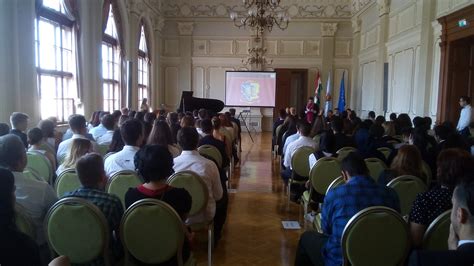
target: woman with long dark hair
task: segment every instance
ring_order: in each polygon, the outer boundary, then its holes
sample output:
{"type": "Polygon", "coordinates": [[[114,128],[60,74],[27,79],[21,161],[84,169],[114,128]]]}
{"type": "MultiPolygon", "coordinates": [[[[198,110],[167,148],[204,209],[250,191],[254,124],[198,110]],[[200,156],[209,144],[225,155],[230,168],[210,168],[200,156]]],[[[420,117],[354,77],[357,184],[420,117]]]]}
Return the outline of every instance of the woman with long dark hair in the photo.
{"type": "Polygon", "coordinates": [[[147,141],[147,145],[160,145],[168,148],[169,152],[172,154],[173,158],[180,155],[181,151],[173,142],[171,131],[169,125],[165,121],[159,120],[155,120],[151,131],[147,141]]]}

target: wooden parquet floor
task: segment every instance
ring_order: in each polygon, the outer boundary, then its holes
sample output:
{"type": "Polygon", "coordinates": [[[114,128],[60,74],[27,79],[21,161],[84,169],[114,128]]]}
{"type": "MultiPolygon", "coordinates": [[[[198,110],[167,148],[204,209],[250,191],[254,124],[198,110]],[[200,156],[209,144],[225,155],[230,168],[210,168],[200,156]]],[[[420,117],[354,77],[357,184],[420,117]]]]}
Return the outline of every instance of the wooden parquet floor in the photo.
{"type": "MultiPolygon", "coordinates": [[[[256,135],[252,134],[255,144],[251,141],[248,135],[243,133],[241,160],[240,169],[236,169],[232,182],[232,188],[236,188],[236,193],[229,194],[229,210],[222,238],[213,252],[213,265],[293,265],[295,252],[299,237],[303,230],[283,230],[281,220],[299,220],[299,205],[292,203],[289,211],[287,207],[287,198],[283,191],[283,184],[279,175],[279,166],[277,160],[272,160],[271,149],[271,133],[260,133],[256,135]]],[[[207,259],[206,246],[204,242],[197,247],[194,253],[199,265],[207,265],[207,259]]]]}

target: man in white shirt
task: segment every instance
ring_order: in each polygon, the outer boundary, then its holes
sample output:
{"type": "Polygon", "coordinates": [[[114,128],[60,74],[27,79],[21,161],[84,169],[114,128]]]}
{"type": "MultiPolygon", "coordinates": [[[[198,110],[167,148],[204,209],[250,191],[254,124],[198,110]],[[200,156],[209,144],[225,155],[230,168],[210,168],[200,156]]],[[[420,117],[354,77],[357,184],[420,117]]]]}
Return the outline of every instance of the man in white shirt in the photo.
{"type": "Polygon", "coordinates": [[[97,126],[89,130],[89,133],[93,136],[94,140],[98,141],[97,140],[98,138],[99,137],[103,135],[107,132],[107,129],[105,125],[104,124],[104,119],[107,115],[111,115],[110,114],[109,112],[100,112],[100,119],[101,123],[97,126]]]}
{"type": "Polygon", "coordinates": [[[180,156],[174,158],[174,164],[173,168],[175,172],[177,172],[189,170],[194,172],[201,177],[208,187],[209,195],[209,199],[207,207],[204,213],[202,213],[189,217],[188,220],[191,223],[212,221],[216,212],[216,202],[222,198],[223,194],[223,190],[218,169],[215,163],[205,158],[198,153],[197,148],[199,137],[195,127],[184,127],[179,130],[177,135],[178,143],[182,148],[183,150],[180,156]]]}
{"type": "Polygon", "coordinates": [[[20,138],[12,134],[9,134],[4,136],[0,137],[0,164],[12,171],[15,179],[16,192],[15,192],[16,202],[25,208],[26,212],[30,216],[35,227],[37,244],[41,246],[46,243],[43,228],[43,224],[45,216],[50,207],[58,200],[55,192],[49,184],[43,181],[31,179],[23,175],[23,171],[27,164],[27,158],[24,146],[20,138]]]}
{"type": "Polygon", "coordinates": [[[469,137],[470,135],[469,124],[470,126],[472,112],[470,102],[470,97],[465,96],[461,96],[463,97],[460,97],[459,103],[462,108],[460,113],[460,117],[456,128],[459,133],[463,136],[465,137],[469,137]]]}
{"type": "MultiPolygon", "coordinates": [[[[86,136],[87,133],[86,120],[84,116],[78,114],[70,116],[69,120],[69,124],[70,128],[73,133],[72,138],[63,141],[59,144],[57,154],[57,158],[60,163],[63,160],[69,152],[69,150],[72,145],[73,139],[80,138],[88,139],[86,136]]],[[[91,141],[94,153],[98,151],[97,142],[91,141]]]]}
{"type": "Polygon", "coordinates": [[[308,136],[310,135],[311,125],[305,121],[302,120],[297,122],[297,130],[300,136],[298,139],[290,143],[287,147],[284,153],[284,158],[283,165],[286,169],[280,173],[285,183],[287,183],[292,174],[291,163],[291,159],[294,153],[298,148],[306,146],[310,147],[314,149],[316,148],[316,142],[308,136]]]}
{"type": "Polygon", "coordinates": [[[120,128],[120,133],[125,144],[125,145],[121,151],[111,155],[104,162],[106,174],[109,178],[115,173],[119,171],[126,170],[135,170],[134,159],[135,154],[139,150],[144,138],[143,125],[139,120],[135,119],[125,121],[120,128]]]}
{"type": "Polygon", "coordinates": [[[283,149],[283,151],[287,151],[286,150],[289,144],[293,142],[299,138],[300,136],[300,135],[297,131],[296,133],[286,138],[283,149]]]}
{"type": "Polygon", "coordinates": [[[96,142],[100,145],[109,145],[112,141],[112,139],[114,132],[115,123],[115,119],[113,115],[107,114],[102,119],[101,125],[103,125],[106,129],[107,130],[103,135],[99,136],[96,138],[96,142]]]}

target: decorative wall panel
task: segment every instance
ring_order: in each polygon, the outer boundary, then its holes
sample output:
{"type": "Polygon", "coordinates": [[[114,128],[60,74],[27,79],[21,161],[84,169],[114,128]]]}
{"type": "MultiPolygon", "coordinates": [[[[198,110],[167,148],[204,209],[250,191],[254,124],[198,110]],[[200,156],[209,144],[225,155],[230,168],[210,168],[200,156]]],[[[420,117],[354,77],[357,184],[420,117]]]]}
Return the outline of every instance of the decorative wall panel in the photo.
{"type": "Polygon", "coordinates": [[[178,87],[178,67],[166,67],[165,69],[164,82],[166,90],[165,91],[165,99],[167,104],[178,104],[179,99],[181,92],[178,87]]]}
{"type": "Polygon", "coordinates": [[[178,56],[179,54],[179,40],[171,39],[167,39],[169,40],[164,40],[164,51],[163,51],[165,56],[178,56]]]}
{"type": "Polygon", "coordinates": [[[209,52],[207,52],[208,45],[206,40],[194,40],[193,43],[193,55],[205,55],[209,52]]]}
{"type": "Polygon", "coordinates": [[[336,57],[340,56],[345,57],[347,57],[351,55],[350,41],[348,40],[336,40],[335,43],[335,53],[336,57]]]}
{"type": "Polygon", "coordinates": [[[320,41],[318,40],[312,41],[312,40],[310,41],[305,41],[305,55],[314,56],[319,56],[320,54],[320,41]]]}
{"type": "Polygon", "coordinates": [[[248,40],[236,40],[235,43],[236,49],[236,54],[239,55],[244,55],[248,54],[248,50],[250,45],[250,41],[248,40]]]}
{"type": "Polygon", "coordinates": [[[212,55],[232,55],[233,53],[233,41],[231,40],[210,40],[209,43],[209,53],[212,55]]]}
{"type": "Polygon", "coordinates": [[[202,67],[194,67],[193,72],[193,88],[194,94],[193,92],[194,97],[205,97],[205,89],[204,91],[205,85],[205,69],[202,67]]]}
{"type": "Polygon", "coordinates": [[[279,55],[292,56],[302,56],[303,54],[303,41],[295,41],[285,40],[281,40],[280,43],[281,46],[279,55]]]}

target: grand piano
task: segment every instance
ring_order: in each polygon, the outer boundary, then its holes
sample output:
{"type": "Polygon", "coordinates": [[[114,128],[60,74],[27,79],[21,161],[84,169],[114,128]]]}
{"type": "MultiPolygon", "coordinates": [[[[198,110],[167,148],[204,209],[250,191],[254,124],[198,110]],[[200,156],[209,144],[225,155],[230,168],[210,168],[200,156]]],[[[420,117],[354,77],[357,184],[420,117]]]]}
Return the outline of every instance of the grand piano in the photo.
{"type": "Polygon", "coordinates": [[[193,91],[183,91],[179,106],[179,109],[183,112],[191,111],[196,110],[203,108],[210,111],[214,113],[218,113],[223,110],[224,106],[224,102],[221,101],[216,99],[210,99],[193,97],[193,91]]]}

